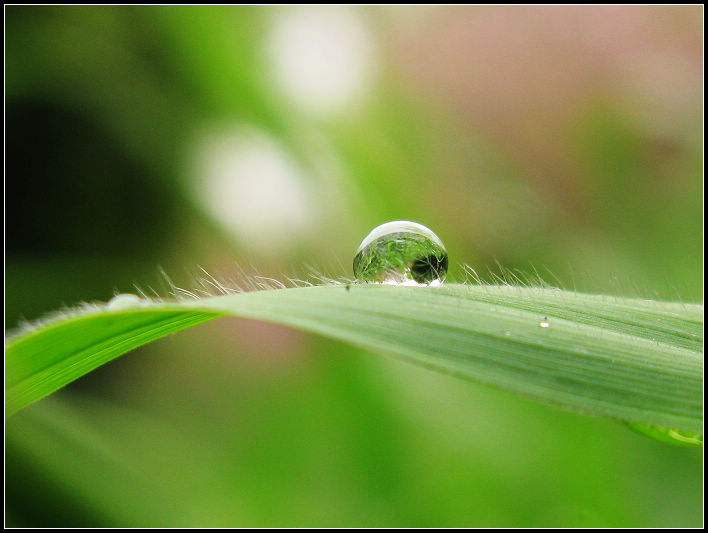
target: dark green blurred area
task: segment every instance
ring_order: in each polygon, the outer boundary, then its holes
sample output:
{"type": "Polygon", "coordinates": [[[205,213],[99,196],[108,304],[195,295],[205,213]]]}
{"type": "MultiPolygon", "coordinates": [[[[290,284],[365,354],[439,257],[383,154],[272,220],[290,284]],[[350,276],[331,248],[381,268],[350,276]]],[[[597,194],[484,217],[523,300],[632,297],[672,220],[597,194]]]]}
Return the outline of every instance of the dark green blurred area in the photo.
{"type": "MultiPolygon", "coordinates": [[[[449,280],[463,280],[462,264],[469,264],[490,281],[501,267],[580,291],[702,302],[702,6],[363,8],[210,7],[6,7],[6,331],[58,308],[149,287],[164,295],[160,267],[181,287],[194,287],[199,265],[219,278],[241,281],[247,271],[274,278],[305,277],[310,267],[326,277],[349,276],[354,249],[373,227],[388,220],[411,219],[429,226],[446,244],[451,260],[449,280]]],[[[312,336],[261,323],[225,319],[170,337],[116,360],[6,421],[6,526],[249,526],[698,527],[702,524],[702,451],[656,443],[614,422],[577,415],[312,336]]]]}

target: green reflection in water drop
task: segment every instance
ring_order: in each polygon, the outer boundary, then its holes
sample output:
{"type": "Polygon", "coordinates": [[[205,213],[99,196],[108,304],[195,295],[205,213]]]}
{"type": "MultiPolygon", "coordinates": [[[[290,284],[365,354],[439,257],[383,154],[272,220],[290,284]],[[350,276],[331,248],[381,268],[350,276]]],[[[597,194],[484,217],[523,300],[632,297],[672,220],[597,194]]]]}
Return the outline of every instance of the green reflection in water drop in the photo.
{"type": "Polygon", "coordinates": [[[418,286],[429,285],[433,286],[442,284],[446,276],[448,267],[448,255],[440,239],[428,228],[418,223],[407,221],[393,221],[381,225],[373,229],[364,239],[357,250],[353,263],[354,275],[358,281],[418,286]]]}
{"type": "Polygon", "coordinates": [[[695,432],[687,430],[682,430],[647,424],[634,422],[625,422],[628,427],[644,435],[651,437],[660,441],[682,446],[699,446],[703,444],[703,437],[702,433],[695,432]]]}

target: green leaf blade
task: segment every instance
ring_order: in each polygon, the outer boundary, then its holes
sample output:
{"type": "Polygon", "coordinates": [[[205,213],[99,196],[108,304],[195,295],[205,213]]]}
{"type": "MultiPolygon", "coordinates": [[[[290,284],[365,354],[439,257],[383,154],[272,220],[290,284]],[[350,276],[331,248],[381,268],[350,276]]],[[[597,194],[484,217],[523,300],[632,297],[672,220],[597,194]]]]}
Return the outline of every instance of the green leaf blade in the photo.
{"type": "Polygon", "coordinates": [[[381,352],[441,371],[499,387],[579,411],[636,422],[696,431],[702,429],[702,305],[679,304],[579,294],[560,290],[501,286],[448,285],[440,288],[423,288],[371,285],[325,286],[252,292],[170,304],[156,303],[118,312],[102,310],[67,318],[11,341],[6,350],[6,413],[12,413],[116,356],[146,342],[215,317],[228,315],[269,321],[344,341],[377,352],[381,352]],[[58,338],[64,350],[48,364],[46,360],[58,338]],[[549,327],[539,327],[546,317],[549,327]]]}
{"type": "Polygon", "coordinates": [[[133,349],[169,334],[218,316],[212,313],[199,313],[179,311],[142,310],[138,308],[131,312],[113,312],[99,311],[92,314],[79,315],[50,325],[37,331],[18,337],[6,346],[6,414],[11,414],[71,382],[107,362],[133,349]]]}

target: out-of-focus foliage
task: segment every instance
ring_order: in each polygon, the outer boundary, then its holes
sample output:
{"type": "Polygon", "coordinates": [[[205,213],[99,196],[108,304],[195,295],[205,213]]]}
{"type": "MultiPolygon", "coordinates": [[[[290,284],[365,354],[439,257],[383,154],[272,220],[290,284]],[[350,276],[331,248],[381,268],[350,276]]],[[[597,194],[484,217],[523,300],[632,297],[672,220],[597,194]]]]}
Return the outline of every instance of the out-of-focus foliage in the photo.
{"type": "MultiPolygon", "coordinates": [[[[461,263],[470,263],[482,275],[498,263],[579,290],[697,302],[702,300],[701,144],[702,14],[701,6],[383,7],[360,8],[272,7],[6,6],[6,329],[59,307],[150,286],[161,292],[158,264],[182,287],[190,287],[200,265],[218,278],[243,278],[243,268],[268,277],[304,276],[310,266],[325,276],[349,275],[355,246],[372,227],[388,219],[412,219],[431,227],[445,243],[451,258],[450,279],[462,279],[461,263]]],[[[6,525],[119,526],[700,526],[701,520],[700,452],[655,442],[608,421],[581,417],[299,333],[255,322],[223,320],[171,337],[114,362],[6,421],[6,525]]]]}

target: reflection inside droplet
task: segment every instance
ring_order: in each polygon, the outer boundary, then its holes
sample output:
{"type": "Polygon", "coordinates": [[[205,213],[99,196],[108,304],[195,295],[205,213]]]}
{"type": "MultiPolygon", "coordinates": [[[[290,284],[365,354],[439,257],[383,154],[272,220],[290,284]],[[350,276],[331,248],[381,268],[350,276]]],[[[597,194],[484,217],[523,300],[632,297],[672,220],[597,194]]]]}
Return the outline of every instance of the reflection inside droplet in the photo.
{"type": "Polygon", "coordinates": [[[407,221],[395,221],[383,224],[375,228],[365,237],[357,250],[353,264],[354,275],[360,281],[409,286],[440,286],[446,277],[448,266],[448,255],[440,239],[428,228],[418,223],[407,221]]]}

